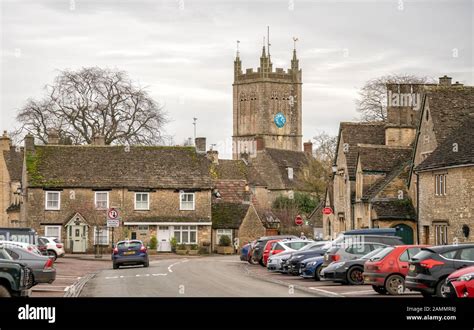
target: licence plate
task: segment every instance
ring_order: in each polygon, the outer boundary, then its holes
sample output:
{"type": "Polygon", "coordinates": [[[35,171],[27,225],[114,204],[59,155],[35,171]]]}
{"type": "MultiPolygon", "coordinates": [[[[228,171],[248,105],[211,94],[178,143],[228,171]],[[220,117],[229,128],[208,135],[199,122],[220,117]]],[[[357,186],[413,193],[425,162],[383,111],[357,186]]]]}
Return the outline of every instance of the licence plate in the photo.
{"type": "Polygon", "coordinates": [[[410,265],[409,267],[409,271],[415,271],[415,267],[416,269],[415,265],[410,265]]]}
{"type": "Polygon", "coordinates": [[[368,276],[364,276],[364,282],[368,282],[370,279],[368,276]]]}
{"type": "Polygon", "coordinates": [[[135,251],[128,251],[124,252],[124,255],[131,255],[135,254],[135,251]]]}

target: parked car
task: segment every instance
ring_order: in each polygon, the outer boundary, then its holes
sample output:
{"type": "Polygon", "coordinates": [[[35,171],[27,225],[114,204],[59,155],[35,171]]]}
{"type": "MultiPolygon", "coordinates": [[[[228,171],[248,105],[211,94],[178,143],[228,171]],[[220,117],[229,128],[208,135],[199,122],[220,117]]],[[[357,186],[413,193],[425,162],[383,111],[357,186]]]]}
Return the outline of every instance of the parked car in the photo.
{"type": "Polygon", "coordinates": [[[381,247],[376,249],[357,259],[343,261],[333,262],[326,267],[321,270],[319,275],[322,280],[330,280],[335,282],[339,282],[344,284],[359,285],[364,283],[363,275],[364,267],[365,262],[385,248],[381,247]]]}
{"type": "Polygon", "coordinates": [[[54,267],[54,261],[51,257],[45,256],[30,252],[22,248],[16,246],[10,245],[8,246],[4,246],[4,250],[10,255],[13,260],[18,261],[26,265],[32,270],[33,274],[34,283],[49,283],[49,284],[53,283],[56,277],[56,270],[54,267]]]}
{"type": "Polygon", "coordinates": [[[291,257],[287,260],[284,266],[284,270],[293,275],[300,275],[300,264],[303,260],[314,257],[323,256],[326,251],[325,246],[329,246],[327,241],[323,242],[315,242],[307,245],[303,248],[293,253],[292,253],[291,257]]]}
{"type": "Polygon", "coordinates": [[[54,237],[39,237],[38,240],[38,249],[45,254],[53,257],[54,261],[55,260],[59,257],[63,257],[65,254],[64,244],[54,237]]]}
{"type": "Polygon", "coordinates": [[[324,257],[322,256],[316,256],[318,257],[307,258],[309,259],[304,259],[300,264],[300,276],[306,279],[311,278],[315,279],[317,281],[321,280],[320,279],[320,272],[322,265],[324,261],[324,257]]]}
{"type": "Polygon", "coordinates": [[[0,244],[3,244],[3,246],[12,246],[21,248],[26,250],[35,254],[42,255],[42,254],[38,248],[33,244],[15,241],[0,241],[0,244]]]}
{"type": "Polygon", "coordinates": [[[347,244],[337,245],[332,247],[325,253],[323,267],[327,266],[333,262],[338,262],[357,259],[365,255],[370,252],[382,247],[386,247],[386,244],[376,242],[376,238],[374,236],[374,241],[368,241],[351,243],[347,244]]]}
{"type": "Polygon", "coordinates": [[[449,245],[424,248],[416,255],[412,258],[409,264],[409,271],[405,281],[405,287],[413,291],[417,291],[426,297],[430,297],[434,295],[440,297],[449,297],[454,294],[451,285],[446,283],[446,279],[450,274],[459,269],[471,266],[474,266],[474,244],[461,244],[459,245],[449,245]]]}
{"type": "Polygon", "coordinates": [[[268,259],[271,254],[272,250],[275,251],[273,248],[274,248],[277,242],[281,241],[280,239],[276,239],[274,240],[269,240],[266,244],[264,248],[263,255],[263,263],[266,267],[268,260],[268,259]]]}
{"type": "Polygon", "coordinates": [[[401,246],[387,247],[369,259],[364,265],[364,283],[372,285],[373,289],[378,293],[383,294],[397,295],[405,291],[405,278],[408,272],[409,260],[418,253],[420,252],[421,248],[427,246],[413,245],[403,245],[401,246]]]}
{"type": "Polygon", "coordinates": [[[297,237],[293,235],[277,235],[275,236],[265,236],[258,239],[255,244],[252,250],[252,263],[258,263],[262,265],[263,267],[263,256],[264,248],[266,244],[269,240],[280,239],[297,239],[297,237]]]}
{"type": "Polygon", "coordinates": [[[447,283],[451,285],[457,297],[462,298],[474,298],[474,266],[463,268],[454,272],[448,276],[447,283]]]}
{"type": "Polygon", "coordinates": [[[240,260],[243,261],[248,261],[248,259],[251,247],[251,243],[246,243],[248,244],[243,245],[240,252],[240,260]]]}
{"type": "MultiPolygon", "coordinates": [[[[0,259],[0,298],[13,297],[28,297],[31,293],[31,288],[34,284],[32,271],[24,264],[10,259],[0,259]]],[[[3,254],[0,249],[0,254],[3,254]]]]}
{"type": "Polygon", "coordinates": [[[124,241],[119,241],[114,248],[112,253],[113,269],[117,269],[123,265],[130,265],[143,264],[144,267],[149,267],[149,260],[146,246],[139,240],[128,240],[124,241]]]}
{"type": "Polygon", "coordinates": [[[286,261],[291,255],[291,253],[304,247],[313,242],[308,240],[294,239],[296,240],[290,240],[277,242],[272,249],[271,254],[268,260],[267,265],[267,269],[271,271],[282,271],[282,262],[286,261]]]}

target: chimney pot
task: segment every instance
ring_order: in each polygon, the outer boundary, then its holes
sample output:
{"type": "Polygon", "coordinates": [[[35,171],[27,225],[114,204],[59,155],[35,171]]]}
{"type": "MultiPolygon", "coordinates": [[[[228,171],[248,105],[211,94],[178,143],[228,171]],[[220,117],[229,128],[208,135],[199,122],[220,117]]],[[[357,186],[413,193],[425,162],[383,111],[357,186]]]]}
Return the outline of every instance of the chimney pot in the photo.
{"type": "Polygon", "coordinates": [[[204,137],[197,137],[195,140],[195,142],[196,152],[200,154],[205,154],[206,152],[206,138],[204,137]]]}
{"type": "Polygon", "coordinates": [[[57,131],[58,130],[52,129],[51,128],[48,132],[48,145],[58,145],[59,143],[59,135],[57,131]]]}
{"type": "Polygon", "coordinates": [[[6,130],[3,132],[3,136],[0,139],[0,150],[2,151],[6,151],[10,150],[11,144],[11,140],[9,136],[8,137],[8,133],[6,130]]]}
{"type": "Polygon", "coordinates": [[[25,152],[26,151],[34,151],[35,147],[35,140],[33,135],[29,134],[27,134],[24,139],[25,152]]]}

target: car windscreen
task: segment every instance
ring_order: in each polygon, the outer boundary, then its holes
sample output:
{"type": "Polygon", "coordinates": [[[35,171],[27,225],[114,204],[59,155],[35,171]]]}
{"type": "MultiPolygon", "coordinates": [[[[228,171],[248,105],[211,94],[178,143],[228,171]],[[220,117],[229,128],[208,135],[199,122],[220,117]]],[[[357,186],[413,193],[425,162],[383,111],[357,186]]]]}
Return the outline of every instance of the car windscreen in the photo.
{"type": "Polygon", "coordinates": [[[295,250],[299,250],[310,243],[311,242],[287,242],[286,245],[291,248],[295,250]]]}
{"type": "Polygon", "coordinates": [[[361,259],[369,259],[377,254],[383,250],[385,248],[378,248],[374,250],[361,257],[361,259]]]}
{"type": "Polygon", "coordinates": [[[132,241],[128,242],[122,242],[118,243],[117,248],[119,249],[140,248],[142,244],[140,243],[142,242],[135,241],[132,241]]]}
{"type": "Polygon", "coordinates": [[[13,260],[12,258],[5,249],[1,248],[0,249],[0,259],[9,260],[13,260]]]}
{"type": "Polygon", "coordinates": [[[370,258],[370,261],[379,261],[383,259],[384,258],[396,248],[393,247],[388,247],[384,248],[375,255],[370,258]]]}

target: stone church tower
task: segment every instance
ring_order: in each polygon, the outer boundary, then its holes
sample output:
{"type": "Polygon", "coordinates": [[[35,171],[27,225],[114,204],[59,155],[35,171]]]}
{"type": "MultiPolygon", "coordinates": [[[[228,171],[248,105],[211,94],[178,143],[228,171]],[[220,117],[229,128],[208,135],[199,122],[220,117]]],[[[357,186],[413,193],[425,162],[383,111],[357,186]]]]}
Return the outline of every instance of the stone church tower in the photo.
{"type": "Polygon", "coordinates": [[[291,61],[291,68],[286,71],[280,67],[273,70],[270,53],[266,54],[266,49],[264,45],[260,59],[260,66],[256,72],[252,69],[246,69],[244,74],[238,51],[234,63],[233,106],[233,159],[239,159],[242,153],[248,153],[251,157],[256,155],[258,140],[259,148],[263,147],[302,151],[302,74],[296,54],[296,49],[293,50],[293,57],[291,61]]]}

